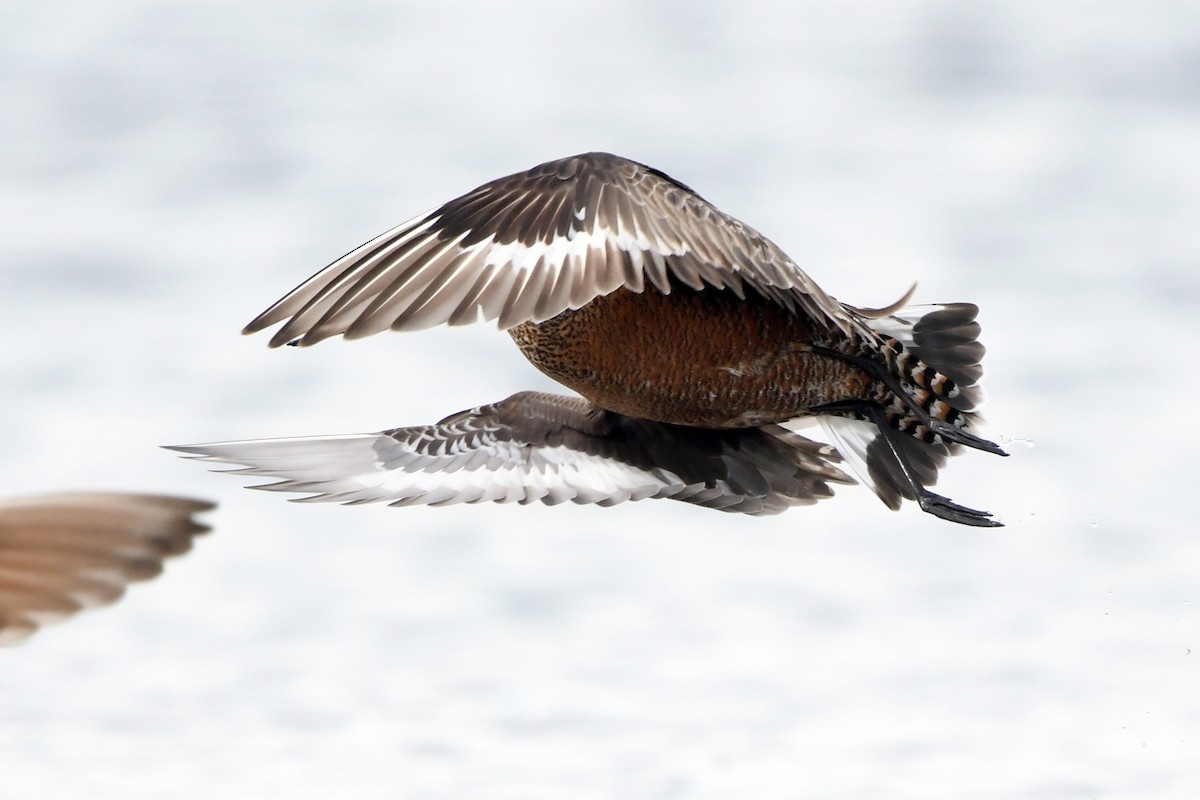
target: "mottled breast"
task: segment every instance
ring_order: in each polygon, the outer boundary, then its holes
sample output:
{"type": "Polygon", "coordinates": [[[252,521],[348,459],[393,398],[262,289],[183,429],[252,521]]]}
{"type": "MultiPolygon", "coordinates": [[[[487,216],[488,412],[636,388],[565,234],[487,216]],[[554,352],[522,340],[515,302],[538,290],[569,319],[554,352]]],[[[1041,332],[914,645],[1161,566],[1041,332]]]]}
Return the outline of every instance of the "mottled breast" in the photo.
{"type": "Polygon", "coordinates": [[[866,374],[845,362],[811,352],[816,327],[806,315],[794,313],[748,289],[745,300],[728,290],[675,288],[669,295],[650,288],[640,294],[621,289],[539,324],[527,323],[512,328],[509,332],[527,358],[542,371],[598,405],[619,413],[665,422],[704,427],[749,427],[791,419],[822,403],[868,395],[877,388],[866,374]]]}

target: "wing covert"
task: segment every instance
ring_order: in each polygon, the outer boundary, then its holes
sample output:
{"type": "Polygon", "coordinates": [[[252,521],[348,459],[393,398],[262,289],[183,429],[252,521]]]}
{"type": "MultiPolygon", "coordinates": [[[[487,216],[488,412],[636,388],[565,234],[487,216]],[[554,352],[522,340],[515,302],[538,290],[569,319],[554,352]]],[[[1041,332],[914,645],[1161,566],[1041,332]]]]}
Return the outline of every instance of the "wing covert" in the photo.
{"type": "Polygon", "coordinates": [[[293,342],[305,346],[339,334],[354,339],[387,330],[414,330],[437,325],[493,320],[506,329],[525,322],[541,322],[618,289],[671,291],[672,280],[696,289],[711,285],[743,295],[747,285],[788,308],[805,312],[823,325],[849,333],[860,326],[857,317],[822,290],[772,242],[743,223],[723,213],[685,185],[652,168],[608,153],[590,153],[554,161],[483,185],[361,245],[303,283],[248,324],[243,332],[252,333],[284,322],[271,339],[271,347],[293,342]]]}
{"type": "Polygon", "coordinates": [[[352,504],[382,502],[396,505],[506,502],[555,504],[567,501],[605,505],[654,497],[674,499],[747,514],[771,514],[832,495],[831,483],[853,483],[834,463],[840,459],[833,449],[779,428],[711,430],[664,424],[608,412],[582,399],[523,391],[507,399],[455,414],[433,425],[415,426],[368,434],[231,442],[169,448],[210,462],[243,465],[233,473],[281,479],[255,488],[306,494],[301,500],[352,504]]]}

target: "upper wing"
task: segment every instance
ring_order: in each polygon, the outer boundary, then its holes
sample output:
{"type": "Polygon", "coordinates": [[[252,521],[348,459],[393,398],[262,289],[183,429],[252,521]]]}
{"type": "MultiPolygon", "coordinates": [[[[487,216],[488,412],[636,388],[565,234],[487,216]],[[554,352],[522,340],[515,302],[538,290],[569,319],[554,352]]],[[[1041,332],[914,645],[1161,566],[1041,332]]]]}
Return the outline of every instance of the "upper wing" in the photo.
{"type": "Polygon", "coordinates": [[[193,537],[209,529],[192,520],[192,515],[215,507],[211,503],[175,497],[110,493],[59,494],[0,501],[0,645],[14,644],[36,631],[41,625],[71,615],[83,609],[113,602],[123,594],[126,584],[151,578],[161,573],[163,558],[188,551],[193,537]]]}
{"type": "Polygon", "coordinates": [[[358,247],[306,281],[247,325],[248,334],[287,320],[271,339],[271,347],[291,342],[307,345],[341,334],[354,339],[390,329],[405,330],[494,319],[504,329],[529,321],[540,322],[620,288],[641,292],[648,282],[660,291],[670,292],[672,279],[699,290],[708,284],[743,294],[745,283],[789,308],[800,308],[820,324],[848,332],[858,327],[854,315],[825,293],[770,240],[719,210],[684,185],[650,167],[606,153],[591,153],[554,161],[486,184],[358,247]]]}
{"type": "Polygon", "coordinates": [[[170,448],[210,461],[246,465],[235,473],[283,479],[257,488],[310,494],[304,499],[352,504],[385,501],[393,505],[472,503],[486,501],[554,504],[566,501],[607,505],[650,497],[671,498],[738,513],[769,514],[832,495],[829,482],[853,483],[832,463],[840,459],[833,449],[771,425],[761,429],[709,430],[658,423],[607,412],[582,399],[524,391],[505,400],[456,414],[438,423],[371,434],[246,441],[170,448]]]}

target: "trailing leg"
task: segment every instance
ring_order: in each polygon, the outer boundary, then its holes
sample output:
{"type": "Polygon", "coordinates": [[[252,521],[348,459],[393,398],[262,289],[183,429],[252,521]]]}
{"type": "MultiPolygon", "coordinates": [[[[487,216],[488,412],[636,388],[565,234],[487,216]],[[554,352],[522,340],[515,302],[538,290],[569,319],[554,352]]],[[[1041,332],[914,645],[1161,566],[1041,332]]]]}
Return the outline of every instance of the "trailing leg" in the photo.
{"type": "Polygon", "coordinates": [[[927,443],[897,429],[889,422],[885,408],[869,400],[848,400],[827,404],[812,410],[817,413],[834,415],[820,418],[825,428],[833,435],[847,460],[859,466],[865,480],[890,507],[899,508],[901,497],[916,501],[924,512],[952,522],[979,527],[999,527],[1003,524],[991,518],[991,514],[961,505],[928,489],[927,485],[936,482],[937,470],[945,461],[948,451],[945,445],[927,443]],[[860,429],[869,426],[866,434],[860,429]]]}

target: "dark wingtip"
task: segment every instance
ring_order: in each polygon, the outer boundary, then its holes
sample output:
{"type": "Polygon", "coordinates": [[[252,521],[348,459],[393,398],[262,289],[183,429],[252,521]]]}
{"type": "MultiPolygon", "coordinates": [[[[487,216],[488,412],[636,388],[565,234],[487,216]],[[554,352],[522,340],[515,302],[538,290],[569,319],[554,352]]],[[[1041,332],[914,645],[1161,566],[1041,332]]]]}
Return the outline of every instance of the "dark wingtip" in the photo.
{"type": "Polygon", "coordinates": [[[280,320],[271,318],[271,308],[258,315],[244,326],[241,331],[242,335],[249,335],[260,332],[264,330],[280,320]]]}
{"type": "MultiPolygon", "coordinates": [[[[246,324],[241,330],[241,335],[246,336],[260,333],[281,320],[270,317],[270,309],[246,324]]],[[[294,345],[300,337],[295,337],[288,329],[288,323],[276,331],[268,342],[268,347],[273,349],[285,345],[294,345]]]]}

